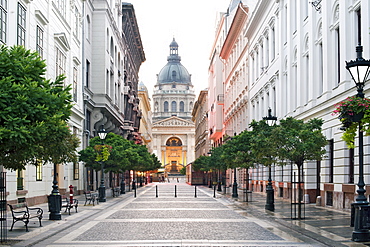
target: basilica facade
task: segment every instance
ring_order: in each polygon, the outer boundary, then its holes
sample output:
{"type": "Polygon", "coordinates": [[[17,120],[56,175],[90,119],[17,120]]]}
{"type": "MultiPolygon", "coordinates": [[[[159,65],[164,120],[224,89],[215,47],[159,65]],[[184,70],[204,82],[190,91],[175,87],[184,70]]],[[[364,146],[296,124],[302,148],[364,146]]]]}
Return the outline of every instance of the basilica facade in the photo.
{"type": "Polygon", "coordinates": [[[153,150],[157,155],[162,164],[164,176],[180,174],[180,170],[190,162],[194,161],[194,140],[195,126],[193,122],[191,113],[193,109],[195,100],[195,94],[191,80],[191,76],[185,67],[181,63],[181,58],[178,53],[178,45],[174,38],[170,45],[170,53],[167,59],[167,63],[157,75],[157,84],[154,86],[153,99],[154,110],[152,119],[153,123],[152,135],[153,133],[153,150]]]}

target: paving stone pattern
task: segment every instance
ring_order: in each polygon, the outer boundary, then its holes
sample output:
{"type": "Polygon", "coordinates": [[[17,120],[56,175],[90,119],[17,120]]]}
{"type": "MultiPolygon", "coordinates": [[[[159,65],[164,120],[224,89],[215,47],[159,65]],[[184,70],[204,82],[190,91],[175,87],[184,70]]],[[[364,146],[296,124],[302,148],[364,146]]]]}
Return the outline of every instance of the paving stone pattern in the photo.
{"type": "MultiPolygon", "coordinates": [[[[154,183],[138,189],[136,197],[130,192],[115,198],[108,197],[106,202],[93,206],[81,206],[79,212],[65,218],[59,222],[46,221],[44,227],[32,226],[30,233],[24,233],[24,229],[18,226],[16,230],[23,233],[17,238],[24,240],[13,246],[49,246],[53,247],[76,246],[213,246],[292,246],[306,247],[343,246],[339,245],[325,244],[324,240],[318,242],[313,238],[301,236],[291,228],[277,223],[263,211],[258,210],[265,208],[262,200],[250,205],[235,201],[224,195],[218,193],[214,199],[214,190],[206,187],[197,187],[197,197],[195,197],[195,187],[182,183],[172,183],[154,183]]],[[[308,218],[306,222],[312,225],[319,224],[316,217],[308,218]]],[[[327,224],[327,230],[340,223],[334,220],[331,224],[327,224]]],[[[281,214],[283,218],[289,217],[284,210],[281,214]]],[[[329,211],[318,211],[318,215],[329,211]]]]}

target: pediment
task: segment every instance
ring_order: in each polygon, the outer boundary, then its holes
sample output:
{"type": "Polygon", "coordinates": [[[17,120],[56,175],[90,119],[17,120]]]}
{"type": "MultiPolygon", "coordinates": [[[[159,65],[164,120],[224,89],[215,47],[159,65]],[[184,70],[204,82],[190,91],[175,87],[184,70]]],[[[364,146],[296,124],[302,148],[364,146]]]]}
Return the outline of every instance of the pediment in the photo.
{"type": "Polygon", "coordinates": [[[64,50],[64,51],[68,51],[70,50],[70,46],[67,38],[65,33],[55,33],[54,36],[55,40],[57,41],[59,45],[61,45],[64,50]]]}
{"type": "Polygon", "coordinates": [[[163,120],[161,120],[155,123],[153,123],[153,127],[160,126],[174,127],[181,126],[189,126],[193,127],[194,125],[194,123],[190,121],[179,118],[179,117],[174,116],[163,120]]]}

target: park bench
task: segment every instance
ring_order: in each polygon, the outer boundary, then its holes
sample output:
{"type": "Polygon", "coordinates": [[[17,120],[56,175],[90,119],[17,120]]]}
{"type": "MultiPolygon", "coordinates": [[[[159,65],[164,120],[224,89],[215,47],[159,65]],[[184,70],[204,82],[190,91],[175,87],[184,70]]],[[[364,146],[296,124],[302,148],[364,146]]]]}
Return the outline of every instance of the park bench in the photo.
{"type": "Polygon", "coordinates": [[[84,206],[86,206],[87,202],[89,204],[93,204],[93,206],[95,205],[95,201],[96,201],[98,205],[98,201],[97,197],[95,193],[91,193],[91,191],[84,191],[85,197],[85,202],[84,206]]]}
{"type": "Polygon", "coordinates": [[[28,232],[28,224],[30,219],[34,218],[38,218],[40,225],[40,227],[42,227],[41,220],[43,217],[43,210],[40,208],[30,208],[25,204],[27,203],[18,203],[20,204],[12,205],[8,204],[9,207],[11,211],[13,220],[12,225],[10,231],[12,231],[15,222],[21,221],[24,222],[26,228],[26,232],[28,232]]]}
{"type": "Polygon", "coordinates": [[[68,209],[69,216],[70,214],[70,210],[74,207],[77,214],[78,200],[76,199],[72,199],[72,204],[70,198],[68,198],[64,196],[62,202],[62,206],[60,207],[65,208],[66,208],[65,211],[66,213],[68,209]]]}
{"type": "Polygon", "coordinates": [[[114,197],[118,197],[120,194],[120,188],[118,187],[112,187],[112,196],[114,197]]]}

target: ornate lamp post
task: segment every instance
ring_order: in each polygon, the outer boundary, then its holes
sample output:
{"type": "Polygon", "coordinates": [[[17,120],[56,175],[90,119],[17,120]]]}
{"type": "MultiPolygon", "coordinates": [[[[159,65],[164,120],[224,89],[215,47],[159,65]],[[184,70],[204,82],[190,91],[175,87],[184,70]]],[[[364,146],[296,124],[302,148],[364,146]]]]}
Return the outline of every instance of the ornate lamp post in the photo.
{"type": "Polygon", "coordinates": [[[232,197],[234,198],[238,198],[238,193],[237,188],[238,186],[237,182],[237,178],[236,174],[237,170],[238,169],[234,168],[234,177],[233,181],[234,180],[232,188],[232,197]]]}
{"type": "Polygon", "coordinates": [[[48,197],[48,201],[49,211],[50,212],[49,216],[49,220],[61,220],[61,213],[60,213],[62,201],[61,200],[61,196],[58,189],[57,172],[57,166],[54,162],[53,167],[54,171],[53,180],[53,185],[52,187],[53,189],[48,197]]]}
{"type": "MultiPolygon", "coordinates": [[[[98,190],[99,192],[99,202],[106,202],[106,192],[104,182],[104,161],[101,161],[101,182],[98,190]]],[[[102,145],[104,145],[104,141],[106,137],[107,133],[102,124],[100,131],[99,129],[98,134],[98,135],[102,142],[102,145]]]]}
{"type": "MultiPolygon", "coordinates": [[[[360,242],[368,241],[370,237],[369,229],[365,229],[366,222],[365,218],[365,213],[367,213],[367,210],[362,210],[363,207],[367,208],[369,203],[365,195],[366,190],[364,189],[365,185],[364,181],[363,160],[363,134],[362,129],[361,122],[359,122],[359,175],[358,188],[357,192],[358,194],[353,205],[355,210],[354,219],[354,230],[352,233],[352,240],[360,242]]],[[[363,90],[365,82],[369,80],[370,68],[370,60],[365,60],[362,56],[363,47],[359,44],[356,48],[357,58],[348,62],[346,60],[346,68],[349,72],[352,78],[356,85],[357,91],[357,97],[364,98],[363,90]]]]}
{"type": "MultiPolygon", "coordinates": [[[[271,165],[269,165],[268,168],[268,183],[266,187],[266,200],[265,209],[267,210],[274,211],[274,190],[272,185],[271,170],[271,165]]],[[[268,111],[268,115],[267,117],[263,117],[263,120],[265,120],[269,126],[272,126],[276,124],[277,118],[276,116],[272,116],[271,112],[272,112],[271,108],[269,108],[268,111]]]]}

